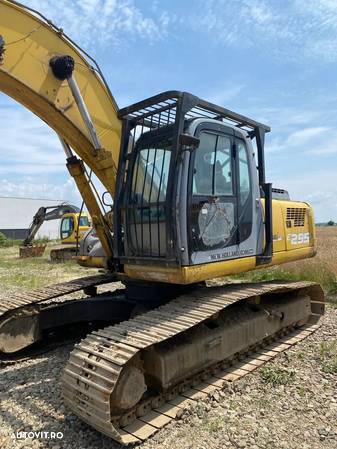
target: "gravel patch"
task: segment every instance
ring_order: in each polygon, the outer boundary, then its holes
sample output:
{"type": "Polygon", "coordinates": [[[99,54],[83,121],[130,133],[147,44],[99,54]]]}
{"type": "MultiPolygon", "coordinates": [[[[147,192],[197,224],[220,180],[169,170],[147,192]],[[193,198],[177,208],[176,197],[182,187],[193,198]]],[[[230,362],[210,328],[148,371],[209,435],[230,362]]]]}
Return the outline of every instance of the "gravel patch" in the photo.
{"type": "MultiPolygon", "coordinates": [[[[142,449],[211,449],[219,448],[284,449],[332,449],[337,447],[337,374],[324,371],[322,345],[337,339],[337,309],[330,306],[324,318],[323,326],[315,333],[265,366],[293,372],[288,383],[279,386],[266,382],[259,370],[234,383],[227,383],[223,390],[207,401],[199,401],[192,410],[184,412],[180,420],[174,422],[144,443],[138,446],[142,449]]],[[[0,368],[0,447],[5,449],[30,448],[47,448],[60,449],[75,448],[87,449],[121,448],[118,444],[91,429],[63,407],[59,382],[62,371],[73,345],[68,345],[27,361],[0,368]],[[63,440],[33,439],[17,440],[12,437],[13,432],[28,432],[33,431],[63,432],[63,440]]]]}

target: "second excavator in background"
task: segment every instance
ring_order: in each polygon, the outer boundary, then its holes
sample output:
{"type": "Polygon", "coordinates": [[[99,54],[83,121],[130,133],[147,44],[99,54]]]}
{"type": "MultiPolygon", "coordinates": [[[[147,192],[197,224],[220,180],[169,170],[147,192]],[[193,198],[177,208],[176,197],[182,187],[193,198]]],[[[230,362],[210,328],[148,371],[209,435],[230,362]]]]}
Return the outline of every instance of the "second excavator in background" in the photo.
{"type": "Polygon", "coordinates": [[[38,209],[28,230],[27,236],[20,247],[20,258],[35,257],[41,257],[45,251],[46,245],[34,243],[34,239],[44,222],[52,220],[60,220],[59,235],[62,245],[53,246],[50,251],[50,258],[52,262],[63,262],[71,259],[77,255],[79,244],[83,237],[90,229],[90,222],[88,214],[76,206],[66,203],[55,206],[43,206],[38,209]]]}

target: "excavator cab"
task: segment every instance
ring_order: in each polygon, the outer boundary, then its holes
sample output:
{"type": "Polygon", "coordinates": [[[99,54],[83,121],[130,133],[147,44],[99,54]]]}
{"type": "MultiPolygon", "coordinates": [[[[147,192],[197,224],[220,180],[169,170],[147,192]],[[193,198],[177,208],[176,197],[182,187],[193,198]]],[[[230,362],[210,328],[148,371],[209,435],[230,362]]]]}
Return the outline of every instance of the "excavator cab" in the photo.
{"type": "Polygon", "coordinates": [[[181,267],[189,267],[237,259],[238,263],[245,263],[242,257],[251,257],[255,264],[268,263],[272,256],[272,244],[271,185],[264,182],[264,134],[270,130],[267,126],[205,101],[185,92],[166,92],[119,111],[119,117],[123,119],[123,135],[114,213],[115,235],[115,252],[118,260],[132,277],[137,277],[137,264],[171,267],[176,276],[174,281],[178,283],[189,283],[189,279],[183,278],[181,267]],[[252,143],[255,138],[258,158],[258,169],[255,160],[255,150],[252,143]],[[265,213],[260,199],[261,192],[265,202],[265,213]]]}

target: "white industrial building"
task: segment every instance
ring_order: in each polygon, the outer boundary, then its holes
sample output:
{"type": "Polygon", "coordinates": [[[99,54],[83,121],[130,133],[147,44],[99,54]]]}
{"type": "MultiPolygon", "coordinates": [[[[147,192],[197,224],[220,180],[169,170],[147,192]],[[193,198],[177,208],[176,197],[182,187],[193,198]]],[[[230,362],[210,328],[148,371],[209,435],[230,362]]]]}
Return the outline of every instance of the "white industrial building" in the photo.
{"type": "MultiPolygon", "coordinates": [[[[40,207],[56,206],[65,202],[64,200],[52,200],[27,198],[5,197],[0,197],[0,232],[6,235],[7,238],[14,239],[24,239],[26,236],[34,215],[40,207]]],[[[37,239],[46,237],[50,239],[54,239],[59,238],[59,232],[60,220],[52,220],[44,222],[44,223],[39,230],[35,238],[37,239]]]]}

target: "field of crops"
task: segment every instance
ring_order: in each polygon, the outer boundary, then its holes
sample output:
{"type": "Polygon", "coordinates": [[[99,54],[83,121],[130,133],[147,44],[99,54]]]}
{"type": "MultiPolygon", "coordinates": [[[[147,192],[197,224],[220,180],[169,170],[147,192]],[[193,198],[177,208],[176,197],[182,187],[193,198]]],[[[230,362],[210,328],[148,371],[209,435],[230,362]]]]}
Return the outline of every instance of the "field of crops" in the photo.
{"type": "Polygon", "coordinates": [[[330,270],[336,274],[337,274],[337,226],[332,226],[330,227],[318,227],[317,231],[318,253],[315,262],[318,264],[322,264],[330,270]]]}
{"type": "Polygon", "coordinates": [[[299,261],[277,266],[267,269],[263,269],[248,273],[243,276],[238,277],[254,281],[277,279],[302,280],[308,280],[317,282],[321,284],[326,292],[329,301],[336,302],[337,285],[336,281],[337,277],[337,226],[324,226],[316,228],[317,238],[317,255],[313,258],[299,261]]]}

